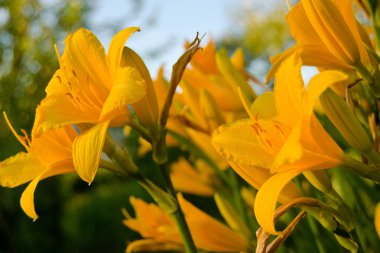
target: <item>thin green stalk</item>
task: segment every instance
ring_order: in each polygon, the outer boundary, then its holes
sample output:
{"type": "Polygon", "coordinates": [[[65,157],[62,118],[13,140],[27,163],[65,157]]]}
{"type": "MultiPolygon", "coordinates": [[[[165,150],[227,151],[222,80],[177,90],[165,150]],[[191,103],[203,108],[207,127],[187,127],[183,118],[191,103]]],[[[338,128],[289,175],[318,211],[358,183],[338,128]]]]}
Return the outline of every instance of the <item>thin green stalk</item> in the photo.
{"type": "Polygon", "coordinates": [[[249,222],[249,219],[246,212],[244,207],[244,203],[239,190],[240,190],[240,187],[236,173],[235,173],[231,168],[229,172],[230,176],[230,182],[233,198],[234,203],[237,210],[244,222],[247,223],[249,222]]]}
{"type": "Polygon", "coordinates": [[[129,122],[129,126],[137,131],[143,139],[149,142],[151,142],[151,139],[150,134],[147,129],[140,124],[137,119],[133,119],[133,120],[129,122]]]}
{"type": "Polygon", "coordinates": [[[326,253],[326,251],[321,240],[321,235],[318,230],[315,219],[314,220],[311,216],[307,216],[306,221],[307,219],[308,225],[309,227],[313,236],[309,238],[314,238],[314,240],[312,240],[315,244],[318,250],[318,252],[322,253],[326,253]]]}
{"type": "Polygon", "coordinates": [[[138,171],[136,164],[135,164],[125,148],[124,149],[117,146],[113,141],[109,133],[106,137],[106,138],[103,150],[110,158],[115,160],[124,171],[128,174],[136,174],[138,171]]]}
{"type": "MultiPolygon", "coordinates": [[[[184,244],[185,250],[188,253],[196,253],[197,249],[194,243],[188,226],[181,208],[179,204],[177,209],[172,215],[174,218],[176,222],[182,238],[184,244]]],[[[178,201],[170,176],[170,173],[168,169],[165,164],[161,164],[160,167],[168,193],[169,193],[176,199],[177,203],[178,201]]]]}
{"type": "Polygon", "coordinates": [[[373,77],[366,67],[361,63],[359,63],[355,66],[357,70],[361,75],[366,82],[368,82],[368,84],[372,85],[373,83],[373,77]]]}
{"type": "Polygon", "coordinates": [[[380,169],[376,167],[370,166],[361,162],[358,161],[350,157],[346,156],[344,161],[344,165],[349,169],[354,172],[362,176],[375,182],[380,183],[380,169]]]}
{"type": "Polygon", "coordinates": [[[99,165],[99,167],[104,169],[115,173],[123,177],[128,176],[128,173],[117,164],[111,161],[109,161],[101,159],[99,165]]]}
{"type": "Polygon", "coordinates": [[[372,151],[370,151],[365,154],[369,159],[371,161],[376,164],[380,164],[380,156],[373,147],[371,150],[372,151]]]}

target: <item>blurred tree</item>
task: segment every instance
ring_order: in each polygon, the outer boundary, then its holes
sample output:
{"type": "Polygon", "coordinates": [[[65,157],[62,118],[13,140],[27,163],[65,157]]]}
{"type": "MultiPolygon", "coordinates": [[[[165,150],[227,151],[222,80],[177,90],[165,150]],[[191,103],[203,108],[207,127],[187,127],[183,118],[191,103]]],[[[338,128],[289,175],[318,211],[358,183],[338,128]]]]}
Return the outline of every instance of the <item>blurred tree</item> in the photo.
{"type": "MultiPolygon", "coordinates": [[[[76,0],[54,1],[24,0],[1,0],[0,6],[0,110],[7,112],[15,128],[29,131],[33,124],[35,108],[44,95],[45,87],[57,66],[57,60],[53,46],[55,42],[61,42],[66,35],[79,27],[86,25],[85,16],[89,9],[85,1],[76,0]]],[[[0,136],[1,140],[0,147],[0,158],[3,159],[17,152],[20,148],[5,123],[3,117],[0,117],[0,136]]]]}
{"type": "MultiPolygon", "coordinates": [[[[250,68],[259,79],[263,80],[270,66],[269,61],[269,57],[281,52],[290,45],[293,41],[288,28],[285,17],[288,10],[285,1],[281,2],[271,0],[263,1],[254,0],[252,1],[241,1],[242,4],[232,11],[231,15],[233,20],[234,28],[229,30],[219,42],[218,46],[227,48],[232,51],[239,47],[244,49],[247,62],[251,63],[250,68]],[[270,5],[268,2],[274,2],[270,5]]],[[[293,5],[298,1],[290,1],[293,5]]]]}

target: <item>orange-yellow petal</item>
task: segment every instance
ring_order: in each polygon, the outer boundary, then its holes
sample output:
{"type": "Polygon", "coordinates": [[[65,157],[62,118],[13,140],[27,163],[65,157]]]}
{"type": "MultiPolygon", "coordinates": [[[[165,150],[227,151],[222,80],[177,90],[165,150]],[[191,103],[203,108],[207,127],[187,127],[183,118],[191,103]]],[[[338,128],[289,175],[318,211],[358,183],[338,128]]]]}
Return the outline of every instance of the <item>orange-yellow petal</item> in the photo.
{"type": "Polygon", "coordinates": [[[287,49],[280,53],[270,58],[270,62],[272,63],[271,69],[268,72],[266,78],[266,83],[269,83],[270,81],[274,76],[278,69],[281,65],[283,61],[293,54],[298,50],[298,47],[296,46],[292,46],[292,47],[287,49]]]}
{"type": "Polygon", "coordinates": [[[171,251],[179,252],[183,252],[183,247],[184,246],[179,243],[178,243],[159,241],[152,239],[141,239],[132,242],[128,244],[126,251],[127,253],[138,252],[173,252],[171,251]]]}
{"type": "Polygon", "coordinates": [[[320,95],[329,87],[336,83],[340,83],[345,81],[348,79],[348,75],[344,73],[339,71],[330,70],[328,71],[324,71],[320,73],[311,79],[307,89],[307,95],[308,93],[307,101],[307,105],[306,109],[308,114],[312,114],[314,106],[320,95]]]}
{"type": "Polygon", "coordinates": [[[266,231],[271,234],[281,234],[275,229],[274,220],[274,216],[277,202],[280,194],[283,189],[289,182],[293,178],[300,174],[300,170],[290,170],[290,171],[279,173],[272,176],[260,189],[257,194],[255,199],[254,210],[256,218],[260,226],[266,231]]]}
{"type": "MultiPolygon", "coordinates": [[[[272,176],[268,168],[263,168],[255,166],[249,165],[241,164],[230,162],[231,167],[233,168],[235,172],[252,186],[256,189],[260,189],[263,184],[272,176]]],[[[282,192],[280,193],[279,198],[279,202],[283,203],[291,200],[298,197],[302,196],[301,192],[298,189],[294,183],[290,182],[284,187],[282,192]]]]}
{"type": "Polygon", "coordinates": [[[75,72],[87,74],[94,84],[101,87],[106,87],[110,90],[112,83],[108,67],[105,51],[102,45],[96,36],[90,31],[86,29],[82,28],[77,30],[74,34],[70,35],[65,41],[66,46],[63,58],[67,57],[75,72]]]}
{"type": "Polygon", "coordinates": [[[34,193],[38,183],[43,175],[43,173],[41,173],[38,177],[34,178],[24,191],[22,194],[20,201],[21,206],[24,212],[31,218],[32,218],[34,222],[38,217],[38,216],[35,211],[34,200],[34,193]]]}
{"type": "Polygon", "coordinates": [[[238,48],[231,57],[231,62],[236,68],[238,70],[242,72],[245,70],[245,64],[246,66],[244,52],[242,48],[238,48]]]}
{"type": "Polygon", "coordinates": [[[74,170],[72,167],[72,163],[70,162],[61,162],[63,163],[56,166],[58,167],[47,168],[31,181],[27,187],[22,194],[20,201],[21,206],[24,212],[31,218],[35,221],[38,217],[38,216],[35,210],[34,199],[34,193],[39,181],[43,179],[51,176],[63,174],[73,172],[74,170]]]}
{"type": "Polygon", "coordinates": [[[343,152],[340,148],[324,129],[321,125],[316,117],[313,114],[310,118],[304,117],[293,129],[280,151],[277,155],[271,169],[271,173],[295,169],[308,170],[330,168],[338,165],[342,163],[344,157],[343,152]]]}
{"type": "Polygon", "coordinates": [[[46,168],[37,158],[37,157],[32,154],[28,153],[21,152],[16,155],[9,158],[1,162],[0,163],[0,185],[4,187],[15,187],[28,182],[32,180],[42,173],[46,168]]]}
{"type": "Polygon", "coordinates": [[[120,68],[122,54],[124,47],[124,45],[130,36],[134,33],[141,30],[137,27],[129,27],[120,31],[113,37],[108,50],[108,55],[107,55],[109,62],[109,66],[111,73],[112,77],[116,76],[119,66],[120,68]]]}
{"type": "Polygon", "coordinates": [[[208,251],[237,252],[244,251],[248,249],[249,245],[248,239],[238,233],[233,231],[225,225],[210,216],[196,207],[186,200],[179,193],[178,199],[185,216],[188,225],[196,246],[201,249],[208,251]]]}
{"type": "Polygon", "coordinates": [[[146,95],[146,82],[142,79],[140,74],[137,69],[128,67],[123,67],[118,70],[117,74],[112,87],[108,96],[103,106],[100,116],[100,121],[109,120],[118,116],[123,113],[128,112],[128,105],[132,104],[136,102],[146,95]]]}
{"type": "Polygon", "coordinates": [[[90,184],[93,180],[96,174],[98,167],[109,124],[111,122],[107,121],[106,122],[100,123],[94,126],[88,130],[80,134],[75,140],[73,144],[73,160],[74,166],[77,172],[82,179],[90,184]]]}
{"type": "Polygon", "coordinates": [[[219,154],[213,147],[211,143],[211,138],[209,135],[199,131],[194,130],[190,128],[186,128],[186,131],[189,136],[193,142],[194,143],[211,159],[219,166],[219,168],[223,169],[227,168],[228,165],[225,160],[221,158],[219,154]]]}
{"type": "Polygon", "coordinates": [[[60,94],[61,95],[69,93],[69,87],[67,84],[66,86],[67,82],[64,72],[60,69],[58,69],[53,76],[49,82],[45,90],[47,95],[47,96],[56,94],[60,94]]]}
{"type": "Polygon", "coordinates": [[[206,90],[202,88],[199,93],[199,105],[202,116],[205,120],[207,124],[209,132],[210,131],[211,132],[219,126],[224,123],[224,117],[223,119],[222,113],[220,109],[217,105],[216,102],[211,94],[206,90]]]}
{"type": "Polygon", "coordinates": [[[191,61],[191,65],[198,69],[206,74],[216,74],[218,73],[218,69],[216,63],[216,52],[215,45],[212,39],[209,42],[203,49],[196,52],[191,61]]]}
{"type": "Polygon", "coordinates": [[[256,97],[256,95],[252,88],[245,79],[244,77],[232,63],[229,57],[228,56],[227,51],[222,49],[222,50],[218,51],[216,59],[218,68],[220,72],[227,82],[233,89],[236,95],[238,95],[237,90],[238,86],[239,87],[251,103],[256,97]]]}
{"type": "Polygon", "coordinates": [[[203,196],[212,196],[215,191],[211,185],[207,184],[207,181],[203,180],[202,175],[195,170],[190,163],[185,160],[186,159],[181,158],[178,162],[173,163],[171,167],[171,178],[173,182],[174,188],[178,191],[203,196]]]}
{"type": "Polygon", "coordinates": [[[146,126],[154,126],[158,121],[159,110],[158,105],[157,97],[149,71],[141,57],[135,52],[131,48],[125,47],[123,51],[121,62],[121,67],[130,67],[135,68],[139,71],[142,78],[146,83],[146,96],[132,105],[133,108],[140,121],[146,126]]]}
{"type": "Polygon", "coordinates": [[[352,69],[354,68],[350,66],[341,61],[331,54],[328,50],[328,49],[320,45],[303,45],[298,47],[301,51],[300,55],[302,59],[303,65],[313,66],[321,68],[330,69],[340,69],[350,71],[354,70],[352,69]]]}
{"type": "Polygon", "coordinates": [[[285,60],[283,62],[275,76],[275,82],[274,93],[276,108],[279,115],[281,121],[289,126],[294,125],[302,115],[302,111],[304,99],[303,99],[305,91],[304,85],[301,73],[301,69],[302,63],[299,57],[299,53],[295,53],[289,57],[285,60]]]}
{"type": "Polygon", "coordinates": [[[36,114],[38,113],[40,115],[36,119],[33,132],[34,132],[34,135],[39,136],[44,133],[52,129],[55,129],[66,125],[80,123],[84,122],[89,123],[96,122],[98,116],[89,111],[84,112],[75,102],[73,98],[72,98],[67,95],[57,95],[59,94],[49,96],[42,100],[41,104],[38,106],[36,114]]]}
{"type": "Polygon", "coordinates": [[[278,113],[277,114],[277,110],[275,106],[274,96],[273,92],[265,92],[256,98],[250,109],[253,115],[257,115],[261,119],[272,119],[276,117],[278,113]]]}
{"type": "Polygon", "coordinates": [[[271,165],[274,157],[264,149],[256,136],[251,119],[243,119],[230,124],[223,125],[214,131],[212,138],[212,143],[214,147],[220,155],[237,164],[241,163],[242,164],[252,165],[265,168],[269,168],[271,165]]]}
{"type": "Polygon", "coordinates": [[[349,27],[338,8],[331,0],[304,0],[302,3],[307,16],[317,33],[328,49],[339,59],[349,65],[354,66],[360,59],[360,53],[350,27],[349,27]]]}

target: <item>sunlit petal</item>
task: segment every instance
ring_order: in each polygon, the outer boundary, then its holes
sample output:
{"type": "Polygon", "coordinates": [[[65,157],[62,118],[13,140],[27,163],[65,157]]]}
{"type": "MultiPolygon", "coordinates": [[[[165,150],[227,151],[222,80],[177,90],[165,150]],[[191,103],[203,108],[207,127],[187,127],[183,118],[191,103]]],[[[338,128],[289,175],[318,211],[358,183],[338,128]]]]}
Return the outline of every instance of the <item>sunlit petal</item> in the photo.
{"type": "Polygon", "coordinates": [[[102,45],[98,39],[91,31],[82,28],[79,29],[73,34],[67,38],[65,42],[66,48],[64,53],[68,58],[70,62],[73,66],[75,71],[79,73],[86,73],[91,79],[94,84],[101,87],[106,87],[110,88],[112,85],[110,74],[108,70],[108,66],[105,51],[102,45]]]}
{"type": "Polygon", "coordinates": [[[107,132],[108,126],[110,122],[109,121],[98,124],[86,131],[80,134],[76,139],[73,144],[73,160],[75,168],[77,172],[82,179],[90,184],[93,180],[97,171],[103,147],[107,132]]]}
{"type": "Polygon", "coordinates": [[[179,193],[178,199],[183,210],[185,215],[186,220],[189,226],[190,231],[193,237],[195,243],[197,247],[208,251],[212,251],[235,252],[244,251],[248,249],[249,243],[247,239],[240,234],[233,231],[225,225],[210,216],[196,207],[186,200],[179,193]]]}
{"type": "Polygon", "coordinates": [[[307,99],[307,105],[306,107],[307,113],[311,114],[315,104],[321,94],[329,87],[336,83],[340,83],[346,81],[348,78],[348,76],[342,72],[330,70],[331,71],[324,71],[320,73],[311,79],[307,89],[308,98],[307,99]]]}
{"type": "MultiPolygon", "coordinates": [[[[252,186],[257,189],[260,189],[261,187],[272,175],[269,170],[270,169],[260,167],[241,164],[230,162],[231,167],[233,168],[235,172],[245,180],[252,186]]],[[[290,182],[284,187],[283,191],[279,194],[279,201],[283,203],[291,200],[298,197],[302,196],[301,192],[298,189],[294,183],[290,182]]]]}
{"type": "Polygon", "coordinates": [[[33,154],[22,152],[5,160],[0,163],[0,185],[4,187],[15,187],[22,184],[26,183],[32,180],[42,173],[46,168],[33,154]]]}
{"type": "Polygon", "coordinates": [[[276,108],[279,115],[282,121],[290,126],[294,125],[297,120],[301,117],[304,99],[303,99],[305,90],[303,81],[301,73],[301,69],[302,63],[297,52],[283,62],[275,76],[275,82],[274,93],[276,108]]]}
{"type": "Polygon", "coordinates": [[[137,240],[132,242],[128,244],[126,251],[127,253],[134,252],[154,252],[161,251],[165,252],[169,251],[182,252],[183,250],[183,245],[182,245],[178,243],[166,242],[162,242],[152,239],[140,239],[142,240],[137,240]]]}
{"type": "Polygon", "coordinates": [[[119,110],[127,109],[128,105],[132,104],[136,102],[146,95],[146,84],[137,70],[133,68],[126,67],[118,69],[118,71],[109,95],[105,102],[100,116],[100,120],[104,121],[115,117],[121,114],[119,110]]]}
{"type": "Polygon", "coordinates": [[[355,38],[338,8],[331,0],[304,0],[302,3],[307,16],[319,36],[326,46],[337,58],[351,66],[355,65],[360,58],[360,53],[356,45],[355,38]]]}
{"type": "Polygon", "coordinates": [[[34,193],[37,186],[43,175],[43,173],[41,173],[41,174],[32,180],[31,182],[24,191],[21,197],[20,202],[22,208],[25,213],[31,218],[35,221],[38,217],[38,216],[35,210],[34,201],[34,193]]]}
{"type": "Polygon", "coordinates": [[[120,31],[113,37],[108,50],[108,56],[110,71],[112,76],[116,76],[119,66],[120,68],[122,54],[124,47],[124,45],[130,36],[134,33],[141,30],[137,27],[129,27],[120,31]]]}
{"type": "Polygon", "coordinates": [[[36,117],[34,133],[37,137],[38,136],[52,129],[55,129],[67,125],[71,124],[75,124],[85,122],[96,122],[98,118],[94,115],[92,115],[90,111],[83,112],[81,109],[70,96],[66,95],[53,95],[45,98],[38,107],[36,114],[40,114],[36,117]]]}
{"type": "Polygon", "coordinates": [[[144,62],[140,56],[136,52],[126,46],[123,51],[121,62],[121,67],[129,67],[136,68],[139,72],[142,78],[146,83],[146,96],[132,105],[133,108],[140,121],[147,126],[155,126],[158,120],[159,111],[157,97],[151,76],[144,62]]]}
{"type": "Polygon", "coordinates": [[[276,174],[271,177],[260,189],[257,194],[255,199],[254,210],[256,218],[258,222],[263,229],[269,233],[274,234],[279,234],[275,228],[274,223],[274,214],[277,202],[280,194],[284,187],[288,184],[291,179],[302,173],[298,170],[291,170],[286,172],[276,174]]]}
{"type": "Polygon", "coordinates": [[[233,123],[224,125],[214,131],[212,138],[212,143],[215,148],[221,155],[229,160],[239,164],[239,163],[248,165],[252,165],[265,168],[269,168],[271,165],[274,157],[266,151],[262,146],[257,137],[252,126],[253,122],[249,119],[243,119],[245,120],[240,120],[233,123]]]}

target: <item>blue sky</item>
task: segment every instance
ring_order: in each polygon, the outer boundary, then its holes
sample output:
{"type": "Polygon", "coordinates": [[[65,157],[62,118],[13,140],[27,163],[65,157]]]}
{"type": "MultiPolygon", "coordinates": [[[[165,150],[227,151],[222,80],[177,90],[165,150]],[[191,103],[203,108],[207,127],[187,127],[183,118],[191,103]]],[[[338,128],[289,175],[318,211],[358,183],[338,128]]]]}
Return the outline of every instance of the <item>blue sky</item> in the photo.
{"type": "Polygon", "coordinates": [[[114,33],[107,24],[115,23],[119,26],[115,30],[130,26],[140,26],[141,32],[134,35],[126,44],[139,53],[145,61],[152,75],[155,76],[158,69],[161,64],[165,64],[165,69],[170,71],[171,67],[183,51],[184,41],[193,39],[198,31],[201,34],[206,34],[203,41],[203,45],[208,41],[210,36],[216,39],[220,38],[225,32],[234,29],[232,18],[232,14],[238,10],[238,7],[244,4],[249,4],[256,0],[148,0],[142,1],[136,0],[136,2],[143,2],[142,9],[133,9],[133,0],[125,0],[103,1],[98,0],[94,2],[93,11],[90,21],[92,25],[92,29],[107,48],[108,44],[114,33]]]}
{"type": "MultiPolygon", "coordinates": [[[[201,35],[205,34],[202,45],[205,45],[212,36],[216,40],[222,37],[224,33],[235,32],[239,27],[239,11],[244,10],[254,10],[257,14],[265,16],[268,9],[277,7],[286,8],[285,0],[163,0],[94,0],[92,8],[93,8],[90,20],[91,28],[102,42],[106,49],[112,37],[118,30],[130,26],[140,26],[141,32],[132,36],[126,44],[137,52],[144,60],[153,78],[155,77],[158,70],[162,64],[165,68],[165,72],[166,76],[170,76],[172,66],[183,52],[185,40],[191,41],[198,31],[201,35]],[[141,3],[141,8],[135,8],[135,3],[141,3]]],[[[306,83],[317,73],[316,69],[312,67],[304,67],[302,72],[306,83]]]]}

